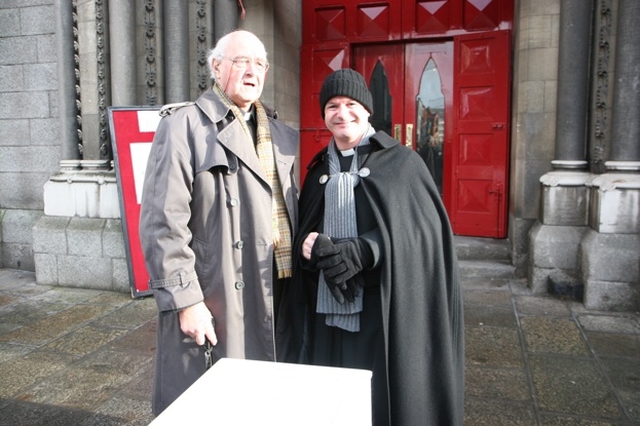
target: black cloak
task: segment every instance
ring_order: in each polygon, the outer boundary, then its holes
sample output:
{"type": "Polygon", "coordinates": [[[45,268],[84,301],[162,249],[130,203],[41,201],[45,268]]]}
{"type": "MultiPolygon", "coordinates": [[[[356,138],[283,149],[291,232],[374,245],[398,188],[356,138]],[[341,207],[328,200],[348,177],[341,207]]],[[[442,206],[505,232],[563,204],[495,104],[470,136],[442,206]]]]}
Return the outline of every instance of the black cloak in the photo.
{"type": "MultiPolygon", "coordinates": [[[[424,162],[416,152],[401,145],[384,132],[378,132],[369,138],[374,150],[363,159],[361,166],[370,169],[370,175],[360,180],[380,230],[384,255],[380,278],[380,289],[391,424],[395,426],[412,426],[423,424],[443,426],[463,424],[464,365],[463,306],[454,241],[448,217],[435,184],[424,162]]],[[[292,332],[291,348],[298,361],[304,362],[308,336],[309,313],[315,313],[315,289],[317,285],[317,274],[300,268],[301,245],[307,234],[318,229],[324,210],[324,185],[319,183],[320,177],[328,172],[328,157],[324,148],[310,163],[299,201],[300,223],[294,247],[294,276],[289,299],[288,332],[292,332]]]]}

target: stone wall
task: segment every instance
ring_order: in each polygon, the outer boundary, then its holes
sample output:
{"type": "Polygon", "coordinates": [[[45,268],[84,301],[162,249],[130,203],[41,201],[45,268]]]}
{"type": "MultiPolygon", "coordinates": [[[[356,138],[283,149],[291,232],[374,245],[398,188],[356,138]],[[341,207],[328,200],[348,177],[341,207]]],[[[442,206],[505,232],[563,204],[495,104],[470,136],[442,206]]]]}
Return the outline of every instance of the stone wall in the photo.
{"type": "Polygon", "coordinates": [[[35,224],[33,245],[37,264],[36,279],[39,284],[52,285],[64,284],[65,286],[129,292],[129,277],[121,221],[117,219],[105,219],[57,217],[44,216],[35,224]]]}
{"type": "Polygon", "coordinates": [[[0,210],[0,267],[34,271],[31,227],[43,213],[43,185],[58,168],[60,157],[59,128],[57,105],[57,81],[54,9],[52,0],[3,0],[0,4],[0,210]]]}
{"type": "Polygon", "coordinates": [[[538,217],[540,202],[539,178],[551,170],[551,162],[554,158],[556,119],[560,0],[520,0],[516,9],[513,52],[514,51],[512,110],[511,161],[509,223],[509,237],[512,243],[512,261],[520,274],[527,268],[529,231],[538,217]]]}

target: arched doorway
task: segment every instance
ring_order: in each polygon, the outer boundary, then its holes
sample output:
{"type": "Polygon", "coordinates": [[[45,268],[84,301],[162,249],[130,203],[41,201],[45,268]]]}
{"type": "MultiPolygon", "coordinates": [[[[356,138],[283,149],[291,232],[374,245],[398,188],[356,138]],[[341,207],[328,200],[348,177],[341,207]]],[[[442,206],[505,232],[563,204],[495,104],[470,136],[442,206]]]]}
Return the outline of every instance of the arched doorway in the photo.
{"type": "Polygon", "coordinates": [[[454,113],[451,100],[453,88],[452,72],[453,66],[453,41],[443,42],[370,45],[354,48],[354,68],[365,76],[373,96],[374,104],[374,112],[370,121],[376,130],[384,130],[395,138],[418,152],[429,168],[442,196],[444,196],[445,177],[447,188],[451,185],[450,177],[444,173],[445,157],[450,164],[450,159],[445,156],[445,146],[450,144],[451,129],[445,126],[446,118],[454,113]],[[382,88],[387,89],[388,94],[379,93],[382,88]]]}

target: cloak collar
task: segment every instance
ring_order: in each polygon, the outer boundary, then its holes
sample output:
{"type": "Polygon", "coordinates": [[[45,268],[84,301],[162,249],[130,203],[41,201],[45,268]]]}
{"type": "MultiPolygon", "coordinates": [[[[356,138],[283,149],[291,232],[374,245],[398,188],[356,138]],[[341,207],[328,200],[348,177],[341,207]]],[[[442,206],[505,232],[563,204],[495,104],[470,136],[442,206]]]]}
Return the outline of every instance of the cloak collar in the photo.
{"type": "MultiPolygon", "coordinates": [[[[389,136],[386,132],[382,131],[378,131],[370,137],[370,143],[376,146],[381,149],[386,149],[390,148],[395,145],[399,144],[399,142],[389,136]]],[[[325,147],[316,154],[312,159],[307,166],[307,170],[309,170],[317,163],[324,160],[324,158],[327,154],[328,147],[325,147]]]]}

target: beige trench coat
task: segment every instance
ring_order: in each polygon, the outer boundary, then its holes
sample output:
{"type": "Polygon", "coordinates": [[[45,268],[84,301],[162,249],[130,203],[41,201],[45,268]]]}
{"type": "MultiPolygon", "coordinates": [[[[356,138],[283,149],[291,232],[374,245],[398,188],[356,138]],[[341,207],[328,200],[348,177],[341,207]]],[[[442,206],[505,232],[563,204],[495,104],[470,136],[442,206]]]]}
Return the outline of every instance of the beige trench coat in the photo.
{"type": "MultiPolygon", "coordinates": [[[[156,373],[153,403],[156,416],[206,371],[203,348],[181,332],[177,311],[204,300],[215,319],[218,342],[214,349],[214,362],[223,357],[269,360],[277,360],[272,296],[273,254],[271,223],[271,192],[251,139],[212,90],[208,90],[195,103],[178,109],[161,120],[152,145],[144,183],[139,230],[150,281],[159,312],[157,335],[156,373]]],[[[270,118],[270,128],[276,164],[292,227],[297,223],[297,191],[294,179],[294,163],[299,141],[298,132],[270,118]]]]}

